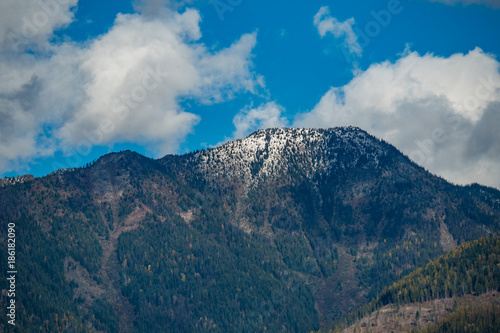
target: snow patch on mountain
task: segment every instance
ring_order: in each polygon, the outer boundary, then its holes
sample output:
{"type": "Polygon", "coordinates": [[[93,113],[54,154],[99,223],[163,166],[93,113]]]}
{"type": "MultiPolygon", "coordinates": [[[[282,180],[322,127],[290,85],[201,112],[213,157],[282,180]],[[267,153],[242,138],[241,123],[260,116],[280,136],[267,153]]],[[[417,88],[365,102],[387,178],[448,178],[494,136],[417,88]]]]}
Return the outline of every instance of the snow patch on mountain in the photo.
{"type": "Polygon", "coordinates": [[[356,127],[340,127],[329,129],[298,129],[286,128],[259,130],[253,133],[246,138],[230,142],[216,148],[198,152],[190,156],[190,160],[209,182],[216,183],[220,181],[242,181],[245,187],[256,185],[262,180],[285,175],[293,169],[300,171],[305,177],[310,179],[319,173],[326,174],[348,168],[377,168],[381,157],[387,155],[387,148],[383,147],[384,143],[356,127]]]}

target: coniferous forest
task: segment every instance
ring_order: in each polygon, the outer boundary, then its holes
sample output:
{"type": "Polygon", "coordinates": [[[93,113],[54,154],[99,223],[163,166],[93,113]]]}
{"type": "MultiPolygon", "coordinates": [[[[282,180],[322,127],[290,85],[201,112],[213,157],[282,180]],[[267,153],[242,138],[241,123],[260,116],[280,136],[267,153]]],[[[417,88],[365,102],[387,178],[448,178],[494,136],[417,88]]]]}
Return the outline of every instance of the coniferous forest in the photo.
{"type": "MultiPolygon", "coordinates": [[[[11,179],[0,186],[0,228],[15,224],[17,278],[15,332],[146,332],[171,331],[194,332],[302,332],[344,326],[384,306],[488,293],[499,289],[499,237],[493,236],[500,231],[500,191],[479,185],[457,186],[429,173],[388,144],[357,128],[350,127],[323,130],[273,129],[255,132],[247,138],[230,142],[217,148],[153,160],[129,151],[109,154],[82,168],[61,170],[41,178],[11,179]]],[[[493,319],[498,309],[494,304],[483,311],[473,305],[460,307],[449,317],[428,326],[429,330],[441,331],[458,321],[496,325],[493,319]]],[[[2,308],[7,307],[9,282],[3,277],[0,282],[2,308]]],[[[0,256],[2,274],[6,274],[7,256],[0,256]]],[[[0,322],[1,330],[11,330],[4,315],[0,322]]],[[[0,247],[7,249],[7,237],[1,236],[0,247]]]]}
{"type": "MultiPolygon", "coordinates": [[[[465,295],[471,294],[477,297],[482,294],[500,291],[500,236],[496,234],[465,243],[450,252],[432,261],[386,288],[373,300],[342,319],[326,331],[341,331],[340,328],[352,325],[364,317],[387,305],[395,305],[399,307],[405,304],[413,303],[417,304],[432,300],[448,298],[458,298],[465,295]]],[[[499,314],[500,304],[494,303],[488,303],[469,302],[457,308],[448,316],[418,331],[427,332],[497,332],[500,324],[497,319],[499,314]]]]}

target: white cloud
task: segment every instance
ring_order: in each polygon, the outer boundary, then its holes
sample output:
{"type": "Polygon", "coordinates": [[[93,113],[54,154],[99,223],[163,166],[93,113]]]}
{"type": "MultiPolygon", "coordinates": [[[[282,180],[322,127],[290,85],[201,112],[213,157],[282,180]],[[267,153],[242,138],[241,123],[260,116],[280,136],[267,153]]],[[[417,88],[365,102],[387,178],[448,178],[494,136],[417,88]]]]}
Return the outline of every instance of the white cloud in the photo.
{"type": "Polygon", "coordinates": [[[270,102],[263,104],[256,108],[247,108],[241,111],[234,117],[233,122],[235,129],[233,133],[233,139],[243,138],[250,134],[250,133],[259,129],[273,128],[286,127],[288,122],[286,118],[282,115],[285,111],[282,106],[274,102],[270,102]]]}
{"type": "Polygon", "coordinates": [[[452,5],[458,4],[469,5],[474,4],[481,5],[485,5],[494,8],[500,8],[500,1],[498,0],[428,0],[426,1],[445,3],[443,4],[452,5]]]}
{"type": "Polygon", "coordinates": [[[108,133],[101,131],[103,136],[102,141],[106,143],[127,140],[156,142],[158,154],[163,154],[174,151],[178,144],[192,129],[199,120],[198,116],[181,110],[178,103],[180,97],[193,97],[204,103],[220,102],[232,97],[234,91],[254,91],[256,82],[249,69],[251,65],[251,52],[256,42],[255,34],[245,35],[230,47],[217,53],[210,53],[202,44],[192,43],[201,37],[198,24],[200,19],[198,12],[189,10],[168,23],[159,20],[145,21],[138,15],[120,15],[111,31],[93,44],[85,53],[82,68],[89,78],[85,82],[87,99],[70,120],[62,127],[60,134],[65,141],[75,144],[87,138],[83,130],[99,129],[104,119],[110,119],[113,123],[114,129],[108,133]]]}
{"type": "Polygon", "coordinates": [[[351,125],[358,126],[379,137],[383,138],[394,145],[429,170],[457,183],[480,182],[500,188],[500,157],[499,151],[500,136],[494,128],[498,123],[490,119],[496,119],[500,109],[500,64],[493,56],[486,54],[481,49],[476,49],[466,54],[456,54],[446,58],[436,56],[429,54],[421,56],[415,52],[406,54],[394,63],[386,62],[372,65],[365,71],[358,74],[353,80],[343,87],[334,87],[329,90],[311,112],[302,114],[296,118],[294,126],[313,127],[326,127],[351,125]],[[476,147],[489,147],[480,151],[476,147]]]}
{"type": "Polygon", "coordinates": [[[215,52],[201,43],[200,16],[196,10],[188,9],[181,13],[166,11],[167,17],[148,17],[138,14],[118,15],[114,25],[106,34],[84,44],[68,42],[58,45],[48,45],[46,52],[36,54],[14,53],[10,50],[0,53],[0,74],[3,79],[0,83],[0,112],[3,121],[0,127],[0,169],[6,170],[16,167],[16,163],[43,156],[68,147],[82,155],[87,154],[91,146],[130,141],[145,144],[159,155],[175,152],[183,138],[194,129],[200,117],[182,109],[179,103],[184,99],[192,99],[201,104],[218,103],[229,99],[239,92],[255,92],[264,82],[252,70],[252,51],[256,43],[256,34],[246,34],[227,48],[215,52]],[[49,128],[53,133],[46,133],[49,128]]]}
{"type": "Polygon", "coordinates": [[[345,43],[351,53],[361,57],[362,49],[358,42],[357,37],[352,28],[355,22],[353,17],[342,22],[339,22],[336,18],[331,16],[328,6],[322,6],[314,17],[314,24],[316,27],[320,36],[323,38],[329,33],[333,34],[335,38],[345,38],[345,43]]]}
{"type": "Polygon", "coordinates": [[[7,49],[22,50],[28,47],[46,47],[54,31],[71,23],[74,17],[72,10],[77,4],[78,0],[26,0],[22,1],[12,0],[2,0],[0,3],[0,51],[7,49]]]}

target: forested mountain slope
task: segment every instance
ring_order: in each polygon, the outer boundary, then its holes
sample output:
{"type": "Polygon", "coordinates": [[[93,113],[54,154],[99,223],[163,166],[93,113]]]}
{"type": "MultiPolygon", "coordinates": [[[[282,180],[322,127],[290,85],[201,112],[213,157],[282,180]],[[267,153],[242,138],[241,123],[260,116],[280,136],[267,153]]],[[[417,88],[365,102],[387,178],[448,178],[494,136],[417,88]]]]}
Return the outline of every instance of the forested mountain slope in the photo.
{"type": "MultiPolygon", "coordinates": [[[[5,229],[8,223],[16,223],[19,275],[17,299],[19,305],[16,329],[20,332],[33,331],[166,331],[302,331],[315,329],[355,309],[401,277],[460,244],[498,231],[500,220],[500,191],[478,185],[454,186],[416,165],[390,145],[357,128],[348,127],[324,130],[274,129],[258,131],[245,138],[211,149],[154,160],[129,151],[105,155],[88,167],[63,171],[22,183],[4,182],[0,192],[0,226],[5,229]]],[[[6,256],[1,256],[0,263],[6,268],[6,256]]],[[[1,289],[7,289],[6,280],[2,279],[1,289]]],[[[0,242],[7,249],[4,233],[0,242]]],[[[8,298],[2,293],[2,307],[8,298]]]]}
{"type": "Polygon", "coordinates": [[[324,332],[352,332],[356,326],[358,331],[386,332],[390,330],[409,331],[418,326],[417,332],[460,332],[464,331],[479,332],[499,332],[500,322],[497,318],[500,314],[500,295],[497,295],[500,290],[500,238],[499,234],[464,243],[453,251],[434,260],[386,288],[373,300],[339,321],[324,332]]]}

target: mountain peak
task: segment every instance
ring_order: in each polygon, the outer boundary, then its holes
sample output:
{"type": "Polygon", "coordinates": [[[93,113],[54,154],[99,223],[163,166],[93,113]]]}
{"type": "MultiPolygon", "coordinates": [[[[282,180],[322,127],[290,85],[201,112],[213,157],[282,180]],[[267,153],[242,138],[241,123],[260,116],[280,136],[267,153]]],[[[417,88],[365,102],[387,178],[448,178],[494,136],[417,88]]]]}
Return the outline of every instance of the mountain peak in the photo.
{"type": "Polygon", "coordinates": [[[264,134],[275,135],[292,134],[296,134],[306,135],[314,133],[326,134],[339,133],[359,133],[361,132],[367,134],[366,132],[358,127],[354,126],[341,126],[337,127],[333,127],[324,129],[322,128],[290,128],[292,127],[274,128],[260,129],[253,132],[246,137],[256,136],[264,134]]]}
{"type": "Polygon", "coordinates": [[[293,173],[299,173],[310,179],[321,174],[328,174],[335,171],[357,168],[366,169],[377,168],[383,158],[396,151],[393,147],[385,143],[356,127],[350,126],[325,129],[273,128],[255,131],[245,138],[228,142],[221,146],[212,149],[201,151],[191,155],[191,162],[209,179],[226,181],[239,179],[249,186],[260,179],[265,178],[287,177],[293,173]]]}

